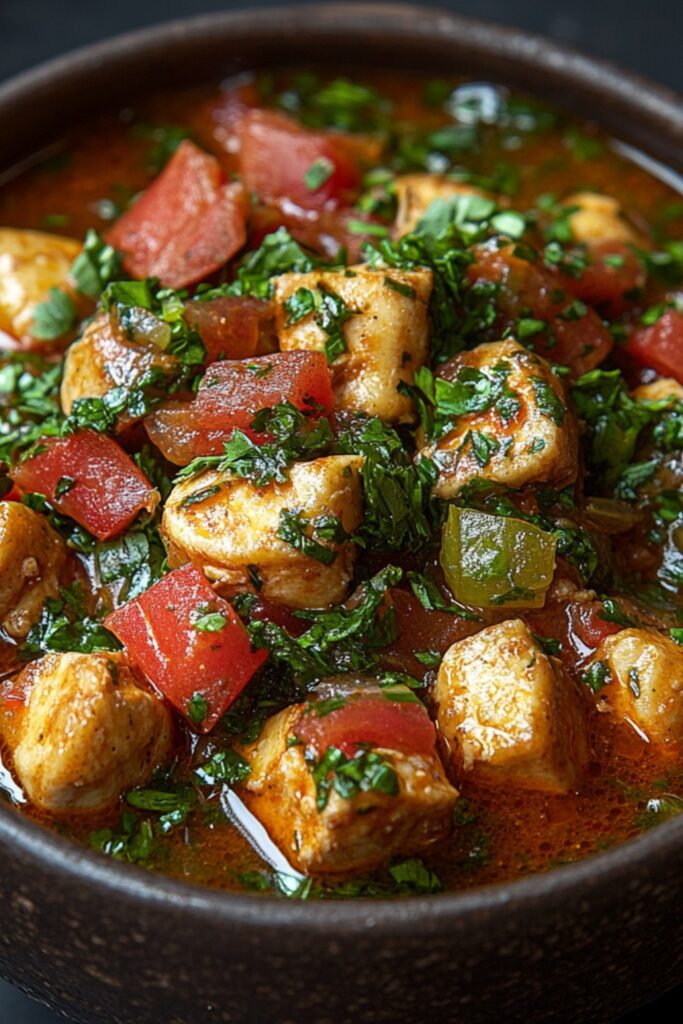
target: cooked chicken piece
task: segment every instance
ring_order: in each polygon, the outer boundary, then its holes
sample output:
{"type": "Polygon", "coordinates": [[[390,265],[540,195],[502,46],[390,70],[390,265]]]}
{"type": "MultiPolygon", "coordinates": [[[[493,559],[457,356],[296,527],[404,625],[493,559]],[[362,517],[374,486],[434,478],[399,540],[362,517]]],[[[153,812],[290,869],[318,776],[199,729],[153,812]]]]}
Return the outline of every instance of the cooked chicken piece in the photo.
{"type": "MultiPolygon", "coordinates": [[[[85,398],[100,397],[119,385],[130,389],[145,376],[157,371],[163,374],[171,374],[178,363],[174,356],[165,354],[154,344],[133,343],[128,340],[117,318],[110,313],[102,313],[89,323],[82,337],[68,348],[65,360],[60,396],[63,412],[69,416],[75,401],[85,398]]],[[[124,427],[132,421],[130,416],[120,416],[119,427],[124,427]]]]}
{"type": "Polygon", "coordinates": [[[228,473],[207,471],[177,485],[168,498],[163,516],[162,527],[171,568],[190,562],[200,567],[227,592],[254,588],[254,579],[262,581],[262,596],[299,608],[321,607],[344,600],[351,579],[355,557],[355,544],[348,540],[337,543],[323,539],[319,541],[337,555],[329,565],[303,553],[282,538],[284,512],[299,514],[303,522],[325,515],[337,517],[346,533],[352,533],[360,524],[362,515],[359,470],[362,460],[359,456],[332,456],[290,466],[288,482],[271,484],[262,488],[228,473]]]}
{"type": "Polygon", "coordinates": [[[678,401],[683,401],[683,385],[673,378],[661,377],[646,384],[639,385],[633,392],[633,397],[639,401],[659,401],[670,400],[672,403],[678,401]]]}
{"type": "Polygon", "coordinates": [[[458,182],[440,175],[425,173],[415,173],[398,176],[395,180],[394,185],[398,200],[398,208],[395,223],[395,235],[400,236],[413,231],[433,201],[437,199],[447,199],[459,195],[485,195],[482,191],[472,186],[458,182]]]}
{"type": "Polygon", "coordinates": [[[115,802],[120,793],[148,781],[154,768],[169,755],[171,743],[171,721],[169,712],[157,697],[139,688],[131,671],[118,653],[86,654],[65,653],[49,655],[27,667],[22,674],[30,696],[14,754],[14,763],[19,780],[33,804],[56,814],[103,808],[115,802]]]}
{"type": "Polygon", "coordinates": [[[57,596],[59,589],[59,576],[66,562],[66,545],[42,515],[15,501],[1,501],[0,506],[0,625],[14,639],[24,639],[31,625],[38,619],[45,598],[57,596]]]}
{"type": "Polygon", "coordinates": [[[441,472],[433,492],[440,498],[453,498],[472,478],[479,477],[515,488],[538,483],[551,483],[559,487],[576,480],[578,461],[577,429],[573,415],[566,405],[563,387],[543,358],[530,352],[512,339],[484,344],[461,354],[447,364],[441,375],[454,382],[465,367],[481,371],[492,382],[493,394],[490,406],[482,411],[462,415],[453,419],[454,426],[435,442],[426,443],[419,454],[433,458],[441,472]]]}
{"type": "Polygon", "coordinates": [[[606,638],[596,653],[596,661],[602,662],[609,670],[611,681],[600,693],[618,717],[628,722],[653,745],[665,748],[683,742],[683,648],[667,637],[656,632],[638,628],[628,628],[606,638]]]}
{"type": "Polygon", "coordinates": [[[281,350],[303,349],[324,352],[328,335],[317,322],[318,314],[314,312],[293,323],[291,298],[300,290],[315,295],[321,290],[334,293],[352,314],[341,327],[346,348],[334,361],[331,366],[337,409],[365,412],[391,422],[406,422],[414,420],[413,400],[397,392],[399,382],[413,383],[415,371],[424,364],[428,350],[428,304],[432,286],[432,271],[374,270],[361,265],[341,272],[319,271],[306,274],[288,273],[275,278],[276,318],[281,350]]]}
{"type": "Polygon", "coordinates": [[[36,306],[49,298],[51,287],[62,288],[71,294],[71,288],[68,280],[71,264],[81,249],[81,244],[75,240],[41,232],[0,227],[0,330],[15,339],[24,342],[34,341],[33,322],[36,306]]]}
{"type": "Polygon", "coordinates": [[[575,242],[588,244],[605,241],[631,243],[643,243],[636,229],[625,219],[624,212],[617,200],[610,196],[588,191],[573,193],[562,201],[565,207],[578,207],[579,209],[569,215],[568,219],[575,242]]]}
{"type": "Polygon", "coordinates": [[[557,659],[546,656],[528,628],[519,618],[498,623],[452,645],[442,661],[433,695],[438,706],[438,725],[453,754],[458,768],[482,782],[493,784],[507,782],[528,789],[554,793],[565,793],[575,788],[587,759],[586,719],[581,693],[557,659]]]}
{"type": "Polygon", "coordinates": [[[281,712],[268,721],[258,741],[242,751],[253,769],[244,787],[246,803],[293,866],[306,873],[326,874],[373,869],[395,857],[415,855],[448,836],[457,792],[447,781],[437,754],[430,758],[377,748],[377,752],[396,773],[399,792],[393,795],[371,790],[359,792],[348,799],[343,798],[331,787],[325,807],[319,811],[316,801],[316,788],[311,766],[306,762],[304,745],[296,742],[296,726],[306,706],[297,704],[281,712]]]}

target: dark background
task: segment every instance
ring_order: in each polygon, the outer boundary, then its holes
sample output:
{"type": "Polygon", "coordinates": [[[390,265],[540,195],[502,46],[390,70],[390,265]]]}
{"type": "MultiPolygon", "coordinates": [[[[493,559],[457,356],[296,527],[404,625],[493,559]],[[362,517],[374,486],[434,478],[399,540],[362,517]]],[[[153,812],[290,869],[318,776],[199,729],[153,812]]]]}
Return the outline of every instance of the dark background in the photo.
{"type": "MultiPolygon", "coordinates": [[[[431,5],[532,30],[625,65],[683,92],[683,0],[503,0],[442,0],[431,5]]],[[[182,15],[234,8],[272,6],[277,0],[205,0],[197,5],[190,0],[63,0],[0,0],[0,80],[67,50],[110,35],[182,15]]],[[[0,1024],[57,1024],[58,1018],[0,981],[0,1024]]],[[[619,1024],[663,1024],[682,1020],[683,993],[677,992],[622,1020],[619,1024]]]]}

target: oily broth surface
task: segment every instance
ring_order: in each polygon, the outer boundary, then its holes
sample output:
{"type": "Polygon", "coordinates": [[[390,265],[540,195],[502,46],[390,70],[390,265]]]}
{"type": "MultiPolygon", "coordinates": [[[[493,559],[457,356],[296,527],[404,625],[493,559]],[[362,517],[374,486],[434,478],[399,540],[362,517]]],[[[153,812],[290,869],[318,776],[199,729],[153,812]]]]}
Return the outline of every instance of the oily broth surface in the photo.
{"type": "MultiPolygon", "coordinates": [[[[588,855],[640,833],[647,801],[682,784],[683,758],[658,759],[627,726],[614,727],[608,715],[592,711],[590,723],[593,757],[580,794],[556,798],[509,787],[486,788],[460,783],[461,800],[453,839],[422,858],[449,888],[457,889],[515,878],[588,855]]],[[[155,139],[134,137],[133,125],[184,126],[199,145],[220,155],[230,169],[230,161],[220,143],[221,131],[212,116],[219,93],[206,89],[150,98],[120,113],[97,118],[55,148],[53,156],[0,188],[0,224],[81,237],[90,226],[104,232],[111,219],[112,205],[144,189],[157,173],[149,156],[155,139]]],[[[476,162],[477,173],[489,173],[501,159],[517,168],[521,183],[512,204],[521,210],[532,206],[540,193],[563,193],[584,189],[608,192],[646,224],[658,225],[668,209],[667,229],[673,237],[683,231],[683,207],[676,218],[670,214],[680,195],[616,152],[593,126],[579,126],[588,136],[607,143],[600,154],[584,160],[565,141],[569,121],[531,136],[514,135],[489,142],[476,162]]],[[[238,874],[263,869],[263,862],[239,831],[221,814],[217,797],[192,814],[186,823],[166,836],[148,865],[171,875],[225,889],[241,889],[238,874]]],[[[421,106],[422,80],[379,74],[364,78],[394,100],[396,118],[438,127],[447,117],[421,106]]],[[[92,830],[116,824],[121,807],[105,815],[82,817],[59,823],[27,804],[21,812],[86,844],[92,830]]],[[[192,742],[183,725],[178,726],[177,758],[188,773],[192,742]]],[[[16,707],[0,716],[0,739],[15,726],[16,707]]],[[[12,651],[3,645],[3,675],[12,669],[12,651]]],[[[415,636],[414,651],[428,648],[428,638],[415,636]]],[[[12,766],[6,750],[3,754],[5,766],[12,766]]]]}

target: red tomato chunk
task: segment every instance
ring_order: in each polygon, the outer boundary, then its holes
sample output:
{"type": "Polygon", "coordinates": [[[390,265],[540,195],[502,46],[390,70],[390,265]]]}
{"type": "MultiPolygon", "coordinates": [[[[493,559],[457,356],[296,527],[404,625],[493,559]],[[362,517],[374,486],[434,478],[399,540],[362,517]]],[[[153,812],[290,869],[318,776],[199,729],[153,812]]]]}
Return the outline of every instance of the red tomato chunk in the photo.
{"type": "Polygon", "coordinates": [[[518,256],[508,247],[498,250],[482,244],[476,251],[476,261],[467,269],[471,283],[495,283],[501,286],[496,302],[503,319],[499,329],[507,322],[511,324],[520,316],[529,316],[545,322],[547,328],[530,339],[533,349],[546,358],[567,365],[578,375],[596,367],[607,357],[613,344],[611,335],[595,311],[589,307],[582,315],[574,316],[571,312],[573,295],[563,292],[564,281],[557,275],[518,256]]]}
{"type": "Polygon", "coordinates": [[[107,235],[107,242],[124,253],[124,267],[133,277],[157,276],[164,286],[181,288],[199,281],[216,271],[241,248],[246,240],[246,198],[241,185],[227,184],[220,162],[185,139],[162,172],[137,201],[116,223],[107,235]]]}
{"type": "Polygon", "coordinates": [[[53,437],[44,439],[37,454],[14,467],[10,475],[23,493],[36,492],[43,494],[57,511],[71,517],[99,540],[103,541],[125,530],[142,510],[153,510],[158,501],[158,493],[128,455],[114,440],[90,430],[84,430],[62,438],[53,437]]]}
{"type": "Polygon", "coordinates": [[[652,326],[638,328],[630,336],[626,349],[641,365],[652,368],[662,375],[674,378],[683,384],[683,314],[672,309],[665,312],[652,326]]]}
{"type": "Polygon", "coordinates": [[[318,210],[326,206],[339,206],[357,187],[360,180],[358,169],[344,150],[343,144],[336,142],[332,135],[307,131],[286,115],[270,111],[249,110],[240,122],[240,163],[242,176],[248,189],[267,202],[283,199],[305,209],[318,210]]]}
{"type": "Polygon", "coordinates": [[[579,278],[562,275],[562,286],[569,292],[589,304],[596,307],[610,317],[616,316],[628,306],[631,299],[645,283],[645,273],[641,262],[633,251],[625,243],[606,241],[592,244],[587,250],[590,261],[579,278]]]}
{"type": "Polygon", "coordinates": [[[288,401],[303,411],[319,410],[321,415],[331,415],[334,405],[330,374],[325,356],[321,353],[293,351],[239,361],[223,361],[212,364],[203,378],[196,397],[191,401],[169,402],[146,419],[146,428],[151,439],[169,461],[183,466],[199,455],[219,454],[236,427],[246,432],[254,439],[259,439],[249,427],[257,411],[288,401]]]}
{"type": "Polygon", "coordinates": [[[226,711],[267,657],[267,651],[252,651],[248,634],[239,617],[230,604],[215,593],[200,570],[189,565],[170,573],[140,596],[107,616],[104,623],[124,645],[130,662],[143,672],[160,693],[201,732],[208,732],[226,711]]]}
{"type": "Polygon", "coordinates": [[[269,326],[274,332],[272,307],[269,302],[251,297],[231,297],[227,296],[204,301],[192,301],[186,305],[185,319],[198,332],[205,347],[207,364],[223,359],[242,359],[251,357],[256,353],[262,334],[268,332],[269,326]]]}
{"type": "Polygon", "coordinates": [[[395,702],[380,693],[364,695],[354,695],[344,706],[318,717],[313,704],[308,713],[303,716],[296,730],[298,738],[315,749],[320,756],[330,745],[339,748],[348,756],[352,756],[360,744],[366,744],[410,754],[418,754],[429,757],[434,753],[436,738],[435,728],[424,706],[418,703],[395,702]]]}

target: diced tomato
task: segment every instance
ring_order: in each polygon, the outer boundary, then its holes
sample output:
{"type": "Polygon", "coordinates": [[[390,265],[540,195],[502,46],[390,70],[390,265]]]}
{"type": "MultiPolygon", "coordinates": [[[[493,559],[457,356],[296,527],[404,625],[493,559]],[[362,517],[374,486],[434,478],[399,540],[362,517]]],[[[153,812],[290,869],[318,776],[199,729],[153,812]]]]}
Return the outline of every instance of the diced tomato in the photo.
{"type": "Polygon", "coordinates": [[[125,530],[142,510],[153,510],[159,499],[158,493],[124,450],[111,438],[90,430],[82,430],[70,436],[45,438],[41,443],[37,454],[14,467],[9,474],[23,493],[36,492],[43,494],[57,511],[71,517],[99,540],[105,540],[125,530]]]}
{"type": "Polygon", "coordinates": [[[636,328],[630,336],[625,350],[640,364],[654,369],[661,375],[674,378],[683,384],[683,314],[671,309],[665,312],[652,326],[636,328]]]}
{"type": "Polygon", "coordinates": [[[147,417],[146,425],[150,438],[169,461],[182,466],[198,455],[218,454],[235,429],[241,429],[258,441],[250,426],[256,412],[287,400],[303,411],[315,411],[322,415],[330,415],[335,407],[328,364],[323,354],[303,351],[279,352],[249,360],[216,362],[209,367],[195,398],[188,402],[170,402],[147,417]]]}
{"type": "Polygon", "coordinates": [[[2,496],[2,500],[9,501],[21,501],[22,496],[20,491],[16,485],[13,485],[7,493],[2,496]]]}
{"type": "Polygon", "coordinates": [[[144,593],[107,616],[104,623],[125,646],[128,660],[142,672],[165,698],[201,732],[208,732],[225,712],[267,657],[267,651],[253,651],[247,631],[230,603],[215,594],[202,572],[194,566],[187,565],[170,573],[144,593]]]}
{"type": "Polygon", "coordinates": [[[608,621],[601,616],[603,606],[601,601],[579,602],[563,601],[550,603],[543,609],[527,613],[525,617],[530,627],[535,634],[557,640],[561,643],[560,657],[566,668],[573,672],[580,671],[591,659],[605,638],[624,629],[621,625],[608,621]]]}
{"type": "Polygon", "coordinates": [[[321,754],[330,746],[339,747],[348,757],[354,754],[360,744],[366,744],[410,754],[419,754],[427,757],[433,755],[436,739],[435,728],[424,706],[419,703],[395,702],[380,693],[363,695],[353,695],[343,706],[319,717],[315,711],[315,704],[301,719],[296,728],[297,737],[321,754]]]}
{"type": "Polygon", "coordinates": [[[301,245],[331,259],[336,258],[341,247],[345,247],[349,264],[363,259],[363,244],[373,240],[372,226],[382,224],[376,217],[351,209],[323,210],[313,216],[310,211],[282,210],[275,206],[262,205],[255,208],[250,223],[249,248],[258,248],[265,237],[282,227],[301,245]],[[358,231],[363,223],[368,225],[367,233],[358,231]]]}
{"type": "Polygon", "coordinates": [[[216,271],[241,248],[246,240],[246,198],[241,185],[227,184],[219,161],[185,139],[161,173],[131,208],[117,221],[107,235],[107,242],[124,253],[124,267],[133,277],[157,276],[165,286],[180,288],[195,283],[216,271]]]}
{"type": "Polygon", "coordinates": [[[239,128],[241,173],[247,188],[266,201],[287,200],[304,209],[318,210],[326,206],[339,206],[357,188],[360,178],[358,170],[343,146],[336,143],[332,135],[307,131],[286,115],[271,111],[251,110],[245,113],[239,128]],[[319,183],[316,184],[316,170],[319,170],[319,183]]]}
{"type": "Polygon", "coordinates": [[[426,668],[415,656],[415,651],[434,650],[442,654],[454,643],[482,628],[480,622],[462,618],[448,612],[425,609],[421,603],[412,593],[393,587],[389,592],[397,623],[397,635],[395,640],[381,652],[383,666],[406,671],[418,677],[425,675],[426,668]]]}
{"type": "Polygon", "coordinates": [[[293,636],[300,636],[309,628],[310,624],[295,616],[288,606],[259,597],[251,608],[250,615],[252,620],[261,620],[271,622],[287,630],[293,636]]]}
{"type": "Polygon", "coordinates": [[[233,297],[228,296],[204,301],[192,301],[186,305],[185,319],[199,333],[207,353],[206,363],[210,364],[220,359],[242,359],[251,357],[256,353],[262,336],[274,332],[274,311],[270,302],[250,297],[233,297]]]}
{"type": "Polygon", "coordinates": [[[589,307],[585,314],[575,317],[567,312],[574,297],[564,291],[563,282],[558,275],[535,263],[515,255],[511,247],[496,249],[484,244],[476,253],[476,261],[468,269],[469,282],[492,282],[501,285],[495,300],[501,316],[497,326],[499,331],[506,326],[514,327],[519,317],[529,317],[546,322],[547,329],[532,336],[529,341],[535,351],[555,362],[567,365],[578,375],[598,366],[610,352],[613,342],[609,331],[595,311],[589,307]]]}
{"type": "Polygon", "coordinates": [[[616,316],[628,306],[631,294],[644,286],[646,276],[642,264],[634,252],[625,243],[605,241],[590,245],[588,251],[591,261],[578,279],[565,274],[562,278],[562,286],[565,290],[598,309],[610,318],[616,316]]]}

